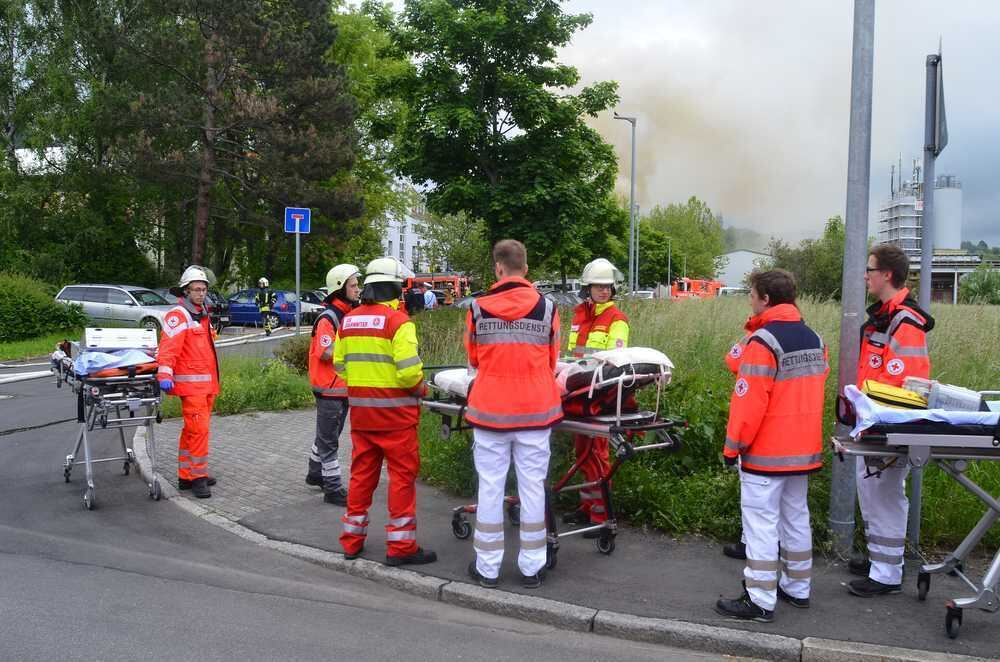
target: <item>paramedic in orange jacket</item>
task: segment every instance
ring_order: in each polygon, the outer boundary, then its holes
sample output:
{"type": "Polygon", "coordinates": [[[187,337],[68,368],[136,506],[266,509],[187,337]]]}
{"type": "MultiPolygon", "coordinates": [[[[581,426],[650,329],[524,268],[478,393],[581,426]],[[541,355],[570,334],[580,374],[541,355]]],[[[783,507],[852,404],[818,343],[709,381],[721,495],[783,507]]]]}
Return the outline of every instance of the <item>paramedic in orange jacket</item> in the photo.
{"type": "Polygon", "coordinates": [[[368,514],[384,461],[389,477],[387,505],[389,517],[386,526],[386,563],[391,566],[432,563],[437,559],[435,552],[422,549],[416,543],[416,499],[415,484],[420,464],[417,427],[420,415],[420,399],[426,392],[415,327],[407,314],[399,309],[403,280],[414,274],[394,257],[376,258],[367,265],[361,304],[344,317],[335,343],[334,367],[347,383],[351,426],[352,462],[346,512],[342,519],[343,532],[339,539],[347,559],[357,558],[362,553],[367,536],[368,514]]]}
{"type": "Polygon", "coordinates": [[[327,307],[313,322],[308,364],[311,386],[316,401],[317,417],[316,433],[308,463],[307,484],[323,487],[324,502],[340,506],[347,506],[347,491],[343,484],[338,456],[339,441],[348,413],[348,395],[346,382],[336,374],[333,365],[336,335],[344,316],[357,305],[360,292],[359,282],[360,270],[352,264],[338,264],[327,273],[326,281],[328,294],[325,300],[327,307]]]}
{"type": "MultiPolygon", "coordinates": [[[[866,379],[900,387],[907,376],[930,378],[930,364],[926,335],[934,326],[934,319],[912,300],[905,285],[909,269],[909,257],[896,246],[882,244],[873,248],[869,254],[865,277],[868,291],[877,301],[867,309],[868,318],[862,326],[858,371],[858,387],[862,386],[866,379]]],[[[909,470],[908,462],[897,462],[870,476],[863,458],[857,460],[859,503],[865,526],[869,560],[851,560],[850,571],[866,578],[848,583],[850,593],[862,597],[898,593],[901,589],[904,547],[909,504],[905,492],[905,480],[909,470]]]]}
{"type": "Polygon", "coordinates": [[[553,303],[538,293],[526,277],[528,269],[525,245],[515,240],[502,240],[492,248],[497,282],[471,305],[467,316],[465,341],[470,369],[477,371],[468,395],[465,418],[474,429],[474,459],[479,481],[474,544],[476,559],[469,564],[468,573],[485,588],[496,588],[504,550],[503,502],[508,469],[513,455],[521,510],[519,531],[520,547],[518,566],[526,589],[541,586],[547,554],[545,487],[550,454],[549,440],[551,428],[562,419],[561,399],[554,372],[559,353],[560,331],[558,312],[553,303]]]}
{"type": "MultiPolygon", "coordinates": [[[[617,308],[613,299],[616,293],[615,283],[621,280],[621,274],[608,259],[598,258],[585,266],[581,275],[584,301],[575,307],[569,336],[568,349],[575,358],[582,358],[596,352],[627,347],[630,333],[628,317],[617,308]]],[[[583,460],[580,469],[587,483],[599,481],[610,470],[608,438],[574,435],[575,454],[578,460],[583,460]]],[[[600,486],[594,486],[580,490],[580,508],[576,511],[565,515],[562,520],[568,524],[603,524],[607,518],[606,506],[600,486]]],[[[591,530],[581,534],[586,538],[597,538],[601,530],[591,530]]]]}
{"type": "Polygon", "coordinates": [[[218,364],[213,337],[209,311],[205,302],[211,275],[205,268],[192,265],[184,271],[177,287],[171,288],[171,293],[179,297],[178,305],[166,313],[157,354],[158,368],[157,379],[163,391],[180,397],[183,421],[178,450],[178,490],[192,490],[197,498],[209,498],[211,494],[209,486],[215,484],[215,479],[208,472],[210,418],[215,399],[220,389],[218,364]]]}
{"type": "Polygon", "coordinates": [[[746,545],[743,594],[737,599],[719,599],[715,611],[732,618],[771,622],[778,598],[797,608],[808,608],[812,559],[812,541],[807,496],[809,474],[821,470],[824,387],[829,370],[827,350],[821,338],[804,323],[795,302],[796,286],[791,273],[778,269],[752,274],[750,301],[753,314],[746,327],[751,334],[740,357],[723,452],[726,463],[734,466],[739,458],[742,522],[746,545]]]}

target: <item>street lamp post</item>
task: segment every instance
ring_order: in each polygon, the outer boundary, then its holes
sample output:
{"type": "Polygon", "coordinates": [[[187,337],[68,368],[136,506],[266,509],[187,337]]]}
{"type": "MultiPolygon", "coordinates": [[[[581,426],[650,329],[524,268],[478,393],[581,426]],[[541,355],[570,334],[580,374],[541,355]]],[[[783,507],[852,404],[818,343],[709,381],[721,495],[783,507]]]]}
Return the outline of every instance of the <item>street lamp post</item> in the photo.
{"type": "Polygon", "coordinates": [[[622,116],[614,111],[614,119],[630,122],[631,128],[631,151],[630,196],[629,202],[630,214],[629,247],[629,286],[634,292],[636,279],[635,265],[636,261],[635,222],[635,196],[636,146],[636,124],[637,118],[633,116],[622,116]]]}
{"type": "Polygon", "coordinates": [[[668,260],[667,279],[667,283],[668,291],[671,291],[672,285],[671,276],[672,266],[671,262],[672,254],[672,238],[667,236],[668,246],[668,260]]]}

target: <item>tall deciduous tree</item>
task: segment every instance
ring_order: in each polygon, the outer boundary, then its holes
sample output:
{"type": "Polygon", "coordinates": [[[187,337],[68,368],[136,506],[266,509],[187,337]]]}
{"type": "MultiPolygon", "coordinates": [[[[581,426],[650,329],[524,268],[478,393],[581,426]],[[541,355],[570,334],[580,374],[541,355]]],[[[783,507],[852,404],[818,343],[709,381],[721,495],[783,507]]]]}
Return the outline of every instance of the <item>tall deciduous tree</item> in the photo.
{"type": "Polygon", "coordinates": [[[841,295],[842,270],[845,239],[845,227],[840,215],[828,219],[822,237],[818,239],[803,240],[797,247],[793,247],[779,240],[772,240],[769,252],[773,258],[773,267],[786,269],[794,274],[801,293],[823,299],[830,298],[839,299],[841,295]]]}
{"type": "Polygon", "coordinates": [[[643,218],[643,224],[671,239],[674,275],[685,275],[698,278],[710,278],[715,276],[723,265],[721,257],[725,248],[724,233],[721,220],[704,202],[693,196],[684,204],[671,204],[666,207],[656,206],[643,218]],[[686,262],[687,274],[681,273],[686,262]]]}
{"type": "Polygon", "coordinates": [[[600,82],[573,94],[568,91],[580,83],[577,69],[556,62],[557,50],[592,21],[589,15],[563,13],[560,0],[408,0],[395,30],[395,41],[402,52],[412,58],[416,66],[390,82],[408,105],[397,138],[396,163],[401,173],[418,183],[432,186],[427,195],[429,208],[442,215],[463,212],[486,221],[490,241],[513,236],[525,242],[533,256],[532,264],[563,275],[574,273],[593,256],[607,253],[609,237],[625,235],[611,197],[617,166],[613,151],[583,120],[609,108],[617,100],[616,83],[600,82]]]}

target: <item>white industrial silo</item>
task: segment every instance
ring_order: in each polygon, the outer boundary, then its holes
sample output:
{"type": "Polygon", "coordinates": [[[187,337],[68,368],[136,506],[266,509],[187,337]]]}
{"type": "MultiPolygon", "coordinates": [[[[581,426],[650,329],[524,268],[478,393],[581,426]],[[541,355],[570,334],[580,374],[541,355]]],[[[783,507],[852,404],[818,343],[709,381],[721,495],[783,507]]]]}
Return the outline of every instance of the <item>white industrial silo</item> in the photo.
{"type": "Polygon", "coordinates": [[[963,200],[961,184],[957,177],[949,175],[937,176],[934,197],[934,249],[960,249],[962,238],[963,200]]]}

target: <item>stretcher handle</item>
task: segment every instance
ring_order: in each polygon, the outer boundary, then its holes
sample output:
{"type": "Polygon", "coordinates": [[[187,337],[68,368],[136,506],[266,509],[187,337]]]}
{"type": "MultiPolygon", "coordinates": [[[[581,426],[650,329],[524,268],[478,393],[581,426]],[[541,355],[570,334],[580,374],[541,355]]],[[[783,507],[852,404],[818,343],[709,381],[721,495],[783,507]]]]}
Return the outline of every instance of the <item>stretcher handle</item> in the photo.
{"type": "Polygon", "coordinates": [[[609,426],[609,433],[614,434],[619,434],[631,432],[645,432],[671,428],[684,425],[684,421],[670,419],[657,422],[630,426],[621,426],[615,425],[609,426]]]}
{"type": "Polygon", "coordinates": [[[467,369],[469,366],[466,364],[462,364],[458,365],[439,365],[431,366],[425,365],[421,368],[426,371],[433,371],[451,369],[467,369]]]}

